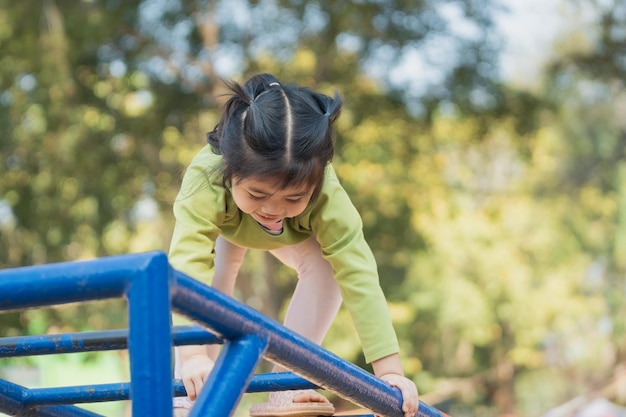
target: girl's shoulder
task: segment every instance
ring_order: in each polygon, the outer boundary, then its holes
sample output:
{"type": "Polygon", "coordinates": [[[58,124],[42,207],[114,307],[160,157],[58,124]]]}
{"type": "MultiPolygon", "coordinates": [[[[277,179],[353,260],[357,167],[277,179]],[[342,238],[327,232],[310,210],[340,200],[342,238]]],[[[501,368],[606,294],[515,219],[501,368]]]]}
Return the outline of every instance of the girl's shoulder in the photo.
{"type": "Polygon", "coordinates": [[[326,198],[330,198],[337,193],[342,194],[346,197],[348,197],[345,190],[340,181],[332,164],[328,163],[325,170],[324,181],[321,191],[320,190],[320,195],[326,198]]]}
{"type": "Polygon", "coordinates": [[[220,195],[225,192],[222,179],[222,156],[212,152],[211,148],[207,145],[196,154],[185,171],[179,193],[178,200],[192,197],[199,194],[206,198],[207,193],[212,194],[220,195]]]}
{"type": "Polygon", "coordinates": [[[328,192],[335,189],[340,188],[338,189],[343,189],[342,185],[341,185],[335,170],[332,164],[328,163],[325,169],[324,177],[324,181],[321,192],[328,192]]]}
{"type": "Polygon", "coordinates": [[[222,166],[223,160],[222,155],[214,153],[210,145],[207,144],[199,150],[197,154],[193,158],[190,164],[190,167],[194,166],[209,167],[218,168],[222,166]]]}
{"type": "Polygon", "coordinates": [[[214,153],[209,145],[205,145],[193,158],[185,173],[185,177],[190,176],[196,176],[201,177],[211,182],[222,183],[222,176],[221,176],[223,164],[223,156],[214,153]]]}
{"type": "Polygon", "coordinates": [[[326,168],[324,182],[319,195],[309,208],[312,217],[323,217],[327,218],[335,215],[352,217],[356,214],[355,209],[350,197],[342,185],[332,165],[328,164],[326,168]]]}

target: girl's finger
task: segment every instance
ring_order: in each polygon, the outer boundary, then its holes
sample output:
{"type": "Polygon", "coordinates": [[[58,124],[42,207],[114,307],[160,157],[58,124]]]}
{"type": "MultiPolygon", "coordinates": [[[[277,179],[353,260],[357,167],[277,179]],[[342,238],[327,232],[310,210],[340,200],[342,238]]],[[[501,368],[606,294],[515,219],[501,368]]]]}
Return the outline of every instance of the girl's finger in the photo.
{"type": "Polygon", "coordinates": [[[187,395],[191,401],[195,400],[196,395],[195,388],[193,381],[194,380],[189,380],[188,383],[185,384],[185,386],[187,393],[187,395]]]}

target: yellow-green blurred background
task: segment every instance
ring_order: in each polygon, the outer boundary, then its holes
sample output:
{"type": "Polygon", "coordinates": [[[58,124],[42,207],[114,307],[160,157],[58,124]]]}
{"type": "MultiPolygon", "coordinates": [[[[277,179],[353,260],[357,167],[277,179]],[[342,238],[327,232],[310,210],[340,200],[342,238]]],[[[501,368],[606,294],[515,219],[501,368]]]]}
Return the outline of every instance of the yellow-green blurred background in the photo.
{"type": "MultiPolygon", "coordinates": [[[[626,402],[618,375],[626,356],[626,3],[616,0],[541,1],[487,0],[254,0],[0,0],[0,269],[168,248],[173,222],[171,207],[185,168],[219,118],[223,78],[243,81],[253,73],[270,72],[286,83],[298,83],[332,95],[335,89],[345,98],[345,110],[336,124],[336,170],[363,217],[366,235],[379,262],[380,274],[401,343],[406,374],[416,382],[424,400],[456,416],[539,416],[575,397],[601,395],[618,405],[626,402]],[[514,18],[525,3],[523,18],[514,18]]],[[[124,351],[0,360],[0,377],[29,386],[73,385],[128,380],[124,351]]],[[[123,328],[126,324],[124,305],[111,301],[0,314],[0,336],[123,328]]],[[[279,320],[294,284],[295,276],[262,253],[250,253],[238,282],[237,298],[279,320]]],[[[342,310],[324,346],[367,369],[348,315],[342,310]]],[[[92,406],[106,416],[124,416],[124,403],[92,406]]]]}

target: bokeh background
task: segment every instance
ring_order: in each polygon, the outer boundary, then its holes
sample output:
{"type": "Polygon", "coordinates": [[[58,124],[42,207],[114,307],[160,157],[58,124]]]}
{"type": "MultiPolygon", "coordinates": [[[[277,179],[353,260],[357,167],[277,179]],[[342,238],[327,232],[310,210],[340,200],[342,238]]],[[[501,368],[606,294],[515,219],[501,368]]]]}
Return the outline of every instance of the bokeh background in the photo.
{"type": "MultiPolygon", "coordinates": [[[[257,0],[0,0],[0,269],[153,250],[167,250],[173,225],[171,208],[185,168],[219,118],[224,78],[240,81],[257,72],[270,72],[286,83],[297,83],[331,94],[336,90],[345,98],[345,110],[336,124],[336,171],[363,216],[365,232],[379,262],[380,274],[402,347],[405,373],[417,383],[423,400],[456,416],[573,416],[599,396],[616,405],[626,404],[626,384],[621,377],[626,353],[626,5],[622,0],[355,0],[351,1],[257,0]]],[[[0,377],[29,386],[73,385],[128,380],[126,352],[114,352],[0,360],[0,377]]],[[[125,328],[125,303],[115,300],[0,314],[0,336],[125,328]]],[[[251,252],[238,281],[237,298],[279,320],[295,283],[293,274],[262,253],[251,252]]],[[[324,344],[329,349],[367,369],[349,317],[342,310],[324,344]]],[[[109,417],[126,415],[126,403],[87,406],[109,417]]],[[[246,415],[245,406],[258,399],[246,396],[238,415],[246,415]]]]}

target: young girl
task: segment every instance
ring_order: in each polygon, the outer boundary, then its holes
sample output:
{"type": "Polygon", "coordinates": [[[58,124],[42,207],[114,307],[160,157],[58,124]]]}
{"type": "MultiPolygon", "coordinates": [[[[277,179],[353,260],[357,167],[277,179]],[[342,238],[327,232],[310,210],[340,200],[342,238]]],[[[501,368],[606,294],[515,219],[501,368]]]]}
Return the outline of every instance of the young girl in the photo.
{"type": "MultiPolygon", "coordinates": [[[[333,98],[296,85],[282,85],[273,75],[261,74],[253,77],[243,85],[227,83],[232,92],[217,127],[208,134],[208,144],[196,156],[187,171],[174,206],[176,222],[168,258],[174,268],[204,282],[229,295],[233,294],[237,274],[247,248],[268,251],[283,263],[296,271],[299,279],[285,317],[285,326],[320,345],[343,300],[354,321],[367,362],[372,364],[375,375],[401,390],[405,416],[414,416],[418,407],[418,393],[415,384],[404,376],[399,357],[399,347],[379,280],[375,259],[363,236],[361,218],[340,183],[330,163],[334,150],[332,124],[341,111],[342,101],[337,95],[333,98]]],[[[185,346],[176,348],[176,376],[182,379],[189,398],[174,398],[175,416],[185,416],[206,381],[218,354],[216,346],[185,346]]],[[[269,416],[294,409],[311,411],[320,415],[333,415],[334,408],[323,395],[311,390],[271,392],[267,403],[257,404],[250,411],[252,416],[269,416]]],[[[285,371],[277,365],[273,371],[285,371]]]]}

